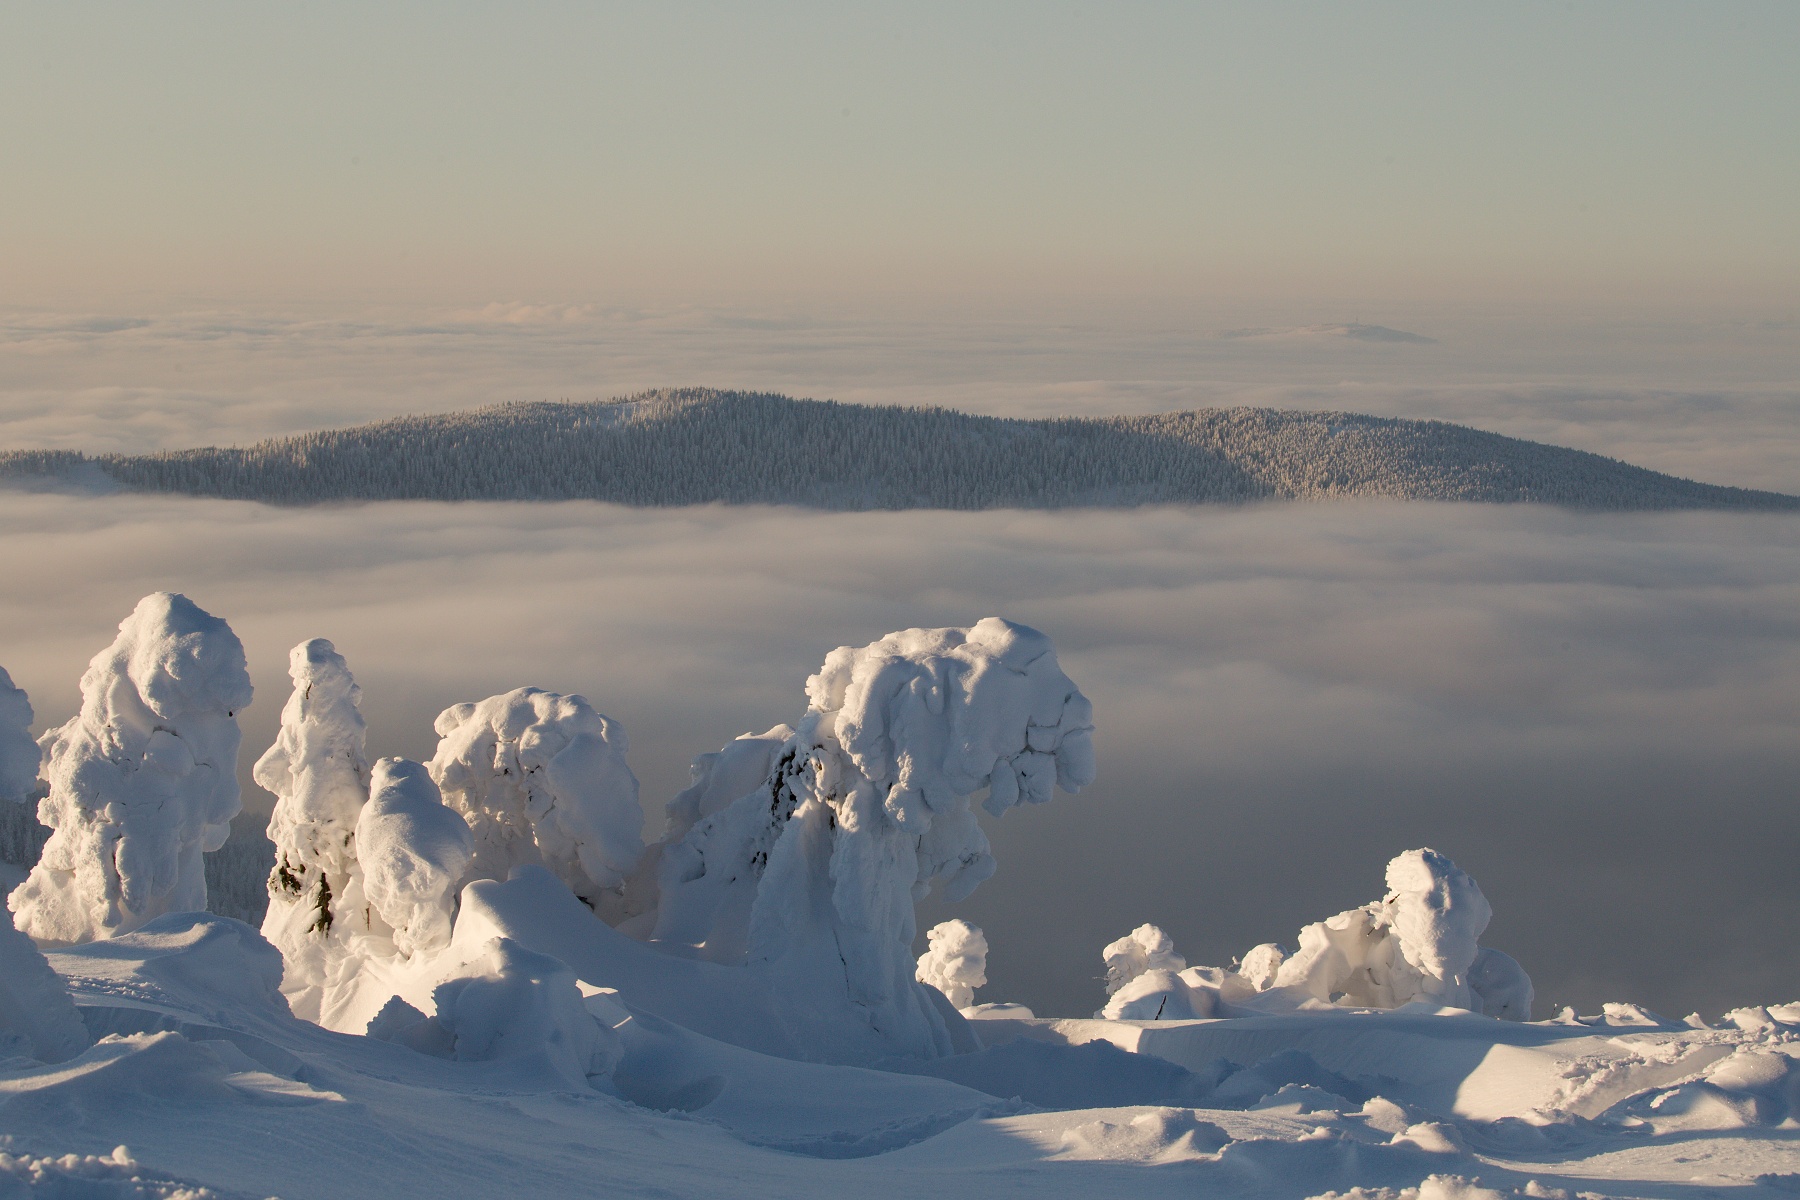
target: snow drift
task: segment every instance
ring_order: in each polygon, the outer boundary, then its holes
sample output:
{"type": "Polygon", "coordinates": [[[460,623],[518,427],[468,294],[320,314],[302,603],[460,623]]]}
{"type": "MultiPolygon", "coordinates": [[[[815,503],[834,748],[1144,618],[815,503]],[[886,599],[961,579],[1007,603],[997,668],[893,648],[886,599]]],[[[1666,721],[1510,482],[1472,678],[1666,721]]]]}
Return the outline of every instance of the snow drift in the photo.
{"type": "Polygon", "coordinates": [[[242,645],[227,624],[176,593],[157,593],[144,598],[120,626],[116,641],[94,658],[81,681],[82,707],[79,714],[41,740],[49,793],[39,804],[39,820],[54,831],[31,875],[8,898],[20,929],[41,943],[70,944],[127,932],[164,913],[203,910],[207,902],[202,853],[222,847],[241,804],[235,771],[240,736],[235,716],[253,697],[242,645]]]}

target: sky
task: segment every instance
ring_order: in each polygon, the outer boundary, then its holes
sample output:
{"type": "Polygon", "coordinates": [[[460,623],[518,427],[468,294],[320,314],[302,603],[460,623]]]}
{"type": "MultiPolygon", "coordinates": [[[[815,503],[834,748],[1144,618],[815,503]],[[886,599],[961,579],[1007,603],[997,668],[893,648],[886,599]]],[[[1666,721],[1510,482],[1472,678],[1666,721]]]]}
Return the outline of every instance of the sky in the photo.
{"type": "MultiPolygon", "coordinates": [[[[698,385],[1036,417],[1252,404],[1441,419],[1598,452],[1695,479],[1800,493],[1799,7],[1785,3],[1576,3],[1546,4],[8,5],[0,28],[0,446],[130,451],[234,443],[405,413],[698,385]],[[1358,341],[1354,324],[1399,328],[1431,341],[1358,341]]],[[[211,501],[0,492],[0,662],[33,696],[41,729],[73,713],[80,670],[145,591],[184,590],[244,636],[259,697],[246,716],[245,765],[272,739],[289,645],[333,637],[363,681],[374,753],[429,757],[441,708],[527,683],[585,694],[628,729],[652,827],[696,754],[799,714],[805,678],[835,645],[1000,614],[1044,628],[1097,708],[1102,777],[1088,793],[990,824],[1001,869],[959,912],[990,931],[993,991],[1064,1014],[1098,1007],[1099,947],[1146,919],[1166,926],[1191,960],[1216,963],[1378,894],[1388,857],[1430,843],[1475,873],[1497,910],[1491,938],[1540,979],[1540,1004],[1635,1000],[1676,1013],[1800,996],[1796,959],[1800,520],[1738,515],[1594,516],[1539,509],[1349,504],[1078,514],[862,514],[484,505],[273,510],[211,501]]]]}
{"type": "Polygon", "coordinates": [[[1494,302],[1794,313],[1800,244],[1791,198],[1800,191],[1800,80],[1791,68],[1800,12],[1789,3],[1574,2],[1507,5],[1222,3],[597,4],[11,5],[0,19],[0,271],[11,303],[88,304],[98,297],[435,298],[457,302],[686,301],[1021,305],[1097,297],[1353,304],[1494,302]]]}

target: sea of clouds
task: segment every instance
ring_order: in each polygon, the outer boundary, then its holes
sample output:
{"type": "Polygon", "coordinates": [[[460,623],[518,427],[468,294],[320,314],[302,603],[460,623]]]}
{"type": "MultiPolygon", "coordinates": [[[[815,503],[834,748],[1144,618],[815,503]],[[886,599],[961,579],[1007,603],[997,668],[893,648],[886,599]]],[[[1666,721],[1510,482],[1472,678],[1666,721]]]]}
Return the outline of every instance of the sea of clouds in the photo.
{"type": "MultiPolygon", "coordinates": [[[[954,912],[928,902],[922,923],[960,914],[988,930],[992,998],[1073,1014],[1099,1006],[1100,946],[1144,920],[1166,927],[1190,961],[1216,962],[1379,894],[1381,866],[1400,849],[1429,843],[1479,878],[1498,914],[1486,941],[1521,959],[1547,1004],[1633,1000],[1676,1013],[1800,997],[1800,881],[1792,870],[1800,824],[1800,518],[1733,514],[1583,515],[1550,509],[1369,503],[1128,512],[824,514],[775,509],[634,511],[599,505],[393,505],[287,510],[205,500],[0,492],[0,661],[33,696],[42,728],[72,713],[80,671],[141,594],[168,587],[229,619],[246,642],[259,698],[246,715],[246,764],[269,742],[286,690],[286,648],[312,635],[333,638],[364,685],[371,753],[429,756],[439,709],[526,683],[583,694],[627,727],[654,834],[661,804],[683,785],[691,756],[801,713],[804,681],[830,648],[898,629],[1005,615],[1045,629],[1097,709],[1101,780],[1083,795],[991,823],[1000,873],[954,912]]],[[[1590,449],[1714,482],[1800,490],[1800,395],[1786,334],[1772,326],[1548,331],[1512,366],[1494,322],[1403,326],[1439,338],[1433,345],[1357,343],[1294,319],[1292,337],[1221,338],[1225,325],[888,322],[691,310],[651,313],[502,306],[419,318],[212,314],[0,317],[0,445],[131,449],[238,441],[395,413],[691,383],[1029,415],[1261,403],[1439,417],[1590,449]]]]}

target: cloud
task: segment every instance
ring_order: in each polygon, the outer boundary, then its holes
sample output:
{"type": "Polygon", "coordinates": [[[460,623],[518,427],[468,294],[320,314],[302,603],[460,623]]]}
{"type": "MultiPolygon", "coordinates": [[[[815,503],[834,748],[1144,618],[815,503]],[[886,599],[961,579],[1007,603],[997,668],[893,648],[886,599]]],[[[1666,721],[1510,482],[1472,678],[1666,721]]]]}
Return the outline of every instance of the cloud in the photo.
{"type": "Polygon", "coordinates": [[[1098,1007],[1099,948],[1146,919],[1169,929],[1190,961],[1217,962],[1379,893],[1382,866],[1397,850],[1429,843],[1479,878],[1498,915],[1487,940],[1522,960],[1548,1003],[1628,999],[1679,1012],[1799,996],[1800,881],[1790,869],[1800,826],[1792,797],[1800,772],[1800,519],[1720,514],[1601,516],[1500,507],[1358,504],[1120,513],[825,514],[763,509],[632,511],[597,505],[386,505],[293,511],[209,500],[0,495],[0,658],[49,724],[72,712],[80,670],[145,591],[174,587],[230,621],[247,645],[259,697],[246,717],[246,764],[269,742],[284,697],[286,648],[311,635],[333,638],[364,685],[372,754],[429,755],[439,709],[527,683],[583,694],[626,726],[652,811],[684,785],[691,756],[801,712],[804,680],[830,649],[911,625],[965,624],[998,613],[1044,628],[1097,708],[1101,779],[1088,793],[990,823],[1001,871],[955,912],[930,903],[922,924],[959,914],[986,928],[992,948],[988,997],[1070,1014],[1098,1007]]]}

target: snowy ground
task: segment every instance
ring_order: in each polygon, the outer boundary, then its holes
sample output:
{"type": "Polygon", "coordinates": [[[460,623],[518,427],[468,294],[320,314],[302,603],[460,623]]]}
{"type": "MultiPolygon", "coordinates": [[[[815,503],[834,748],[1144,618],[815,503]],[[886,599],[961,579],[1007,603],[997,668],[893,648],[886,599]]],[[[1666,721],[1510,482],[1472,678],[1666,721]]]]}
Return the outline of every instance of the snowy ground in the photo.
{"type": "MultiPolygon", "coordinates": [[[[597,920],[591,948],[631,1012],[618,1028],[626,1047],[612,1086],[575,1090],[524,1062],[449,1062],[381,1041],[333,1033],[289,1017],[275,990],[280,961],[248,928],[220,918],[171,916],[136,934],[50,955],[100,1042],[77,1058],[49,1067],[15,1059],[0,1066],[0,1195],[162,1196],[196,1183],[225,1196],[325,1197],[614,1195],[775,1197],[956,1195],[1309,1197],[1335,1190],[1418,1187],[1432,1176],[1456,1176],[1504,1194],[1596,1193],[1613,1196],[1791,1195],[1800,1185],[1800,1127],[1788,1114],[1800,1099],[1800,1009],[1744,1010],[1715,1030],[1660,1023],[1635,1010],[1525,1025],[1430,1009],[1154,1023],[1031,1020],[982,1022],[989,1049],[935,1063],[944,1078],[778,1060],[712,1040],[654,1014],[597,920]]],[[[1475,1195],[1442,1178],[1426,1185],[1424,1196],[1475,1195]]]]}

